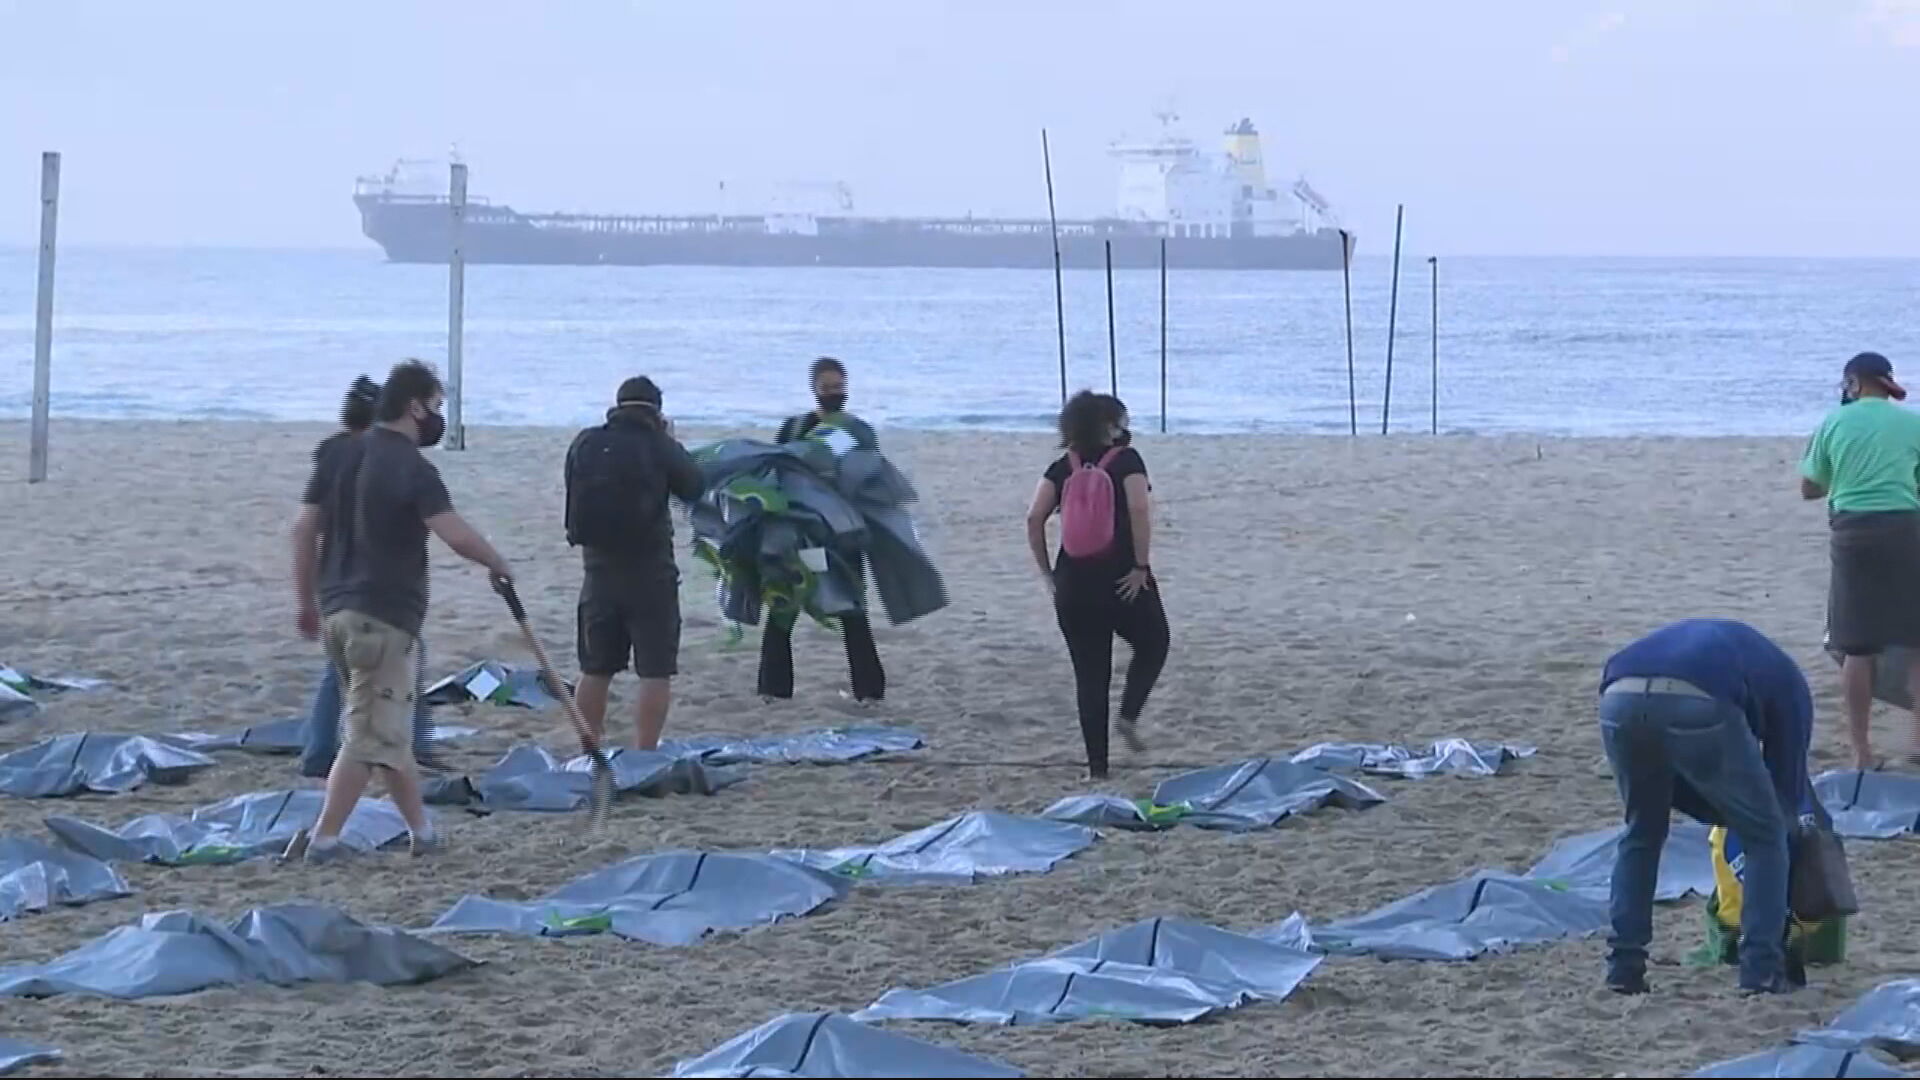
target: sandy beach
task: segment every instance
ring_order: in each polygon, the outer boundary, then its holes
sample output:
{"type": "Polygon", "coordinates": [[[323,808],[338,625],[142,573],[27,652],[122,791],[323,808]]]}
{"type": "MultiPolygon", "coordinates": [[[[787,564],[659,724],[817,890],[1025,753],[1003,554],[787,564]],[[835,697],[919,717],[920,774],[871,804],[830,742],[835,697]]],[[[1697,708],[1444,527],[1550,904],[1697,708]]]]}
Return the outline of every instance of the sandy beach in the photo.
{"type": "MultiPolygon", "coordinates": [[[[1825,516],[1793,490],[1798,440],[1165,437],[1141,433],[1159,504],[1154,554],[1173,628],[1173,658],[1143,725],[1149,754],[1117,757],[1109,790],[1142,796],[1181,768],[1339,739],[1420,743],[1445,735],[1535,743],[1541,752],[1497,778],[1374,782],[1390,801],[1367,811],[1326,810],[1250,834],[1116,832],[1051,872],[958,887],[866,888],[816,915],[675,950],[598,937],[451,939],[484,967],[419,987],[256,987],[137,1002],[0,999],[0,1035],[58,1044],[67,1059],[32,1076],[652,1076],[784,1011],[857,1009],[887,989],[968,976],[1146,916],[1182,916],[1245,932],[1299,911],[1322,920],[1360,911],[1481,867],[1526,868],[1558,837],[1618,821],[1592,712],[1599,664],[1628,639],[1674,617],[1721,614],[1755,623],[1803,662],[1816,692],[1815,771],[1845,764],[1835,673],[1819,647],[1827,570],[1825,516]]],[[[762,766],[721,794],[621,801],[607,840],[587,842],[584,815],[441,813],[455,848],[438,861],[381,855],[340,867],[124,867],[137,896],[28,916],[0,927],[0,964],[48,959],[149,911],[189,907],[225,920],[254,905],[299,898],[338,904],[364,920],[419,928],[468,891],[529,898],[625,855],[668,849],[746,850],[875,842],[974,807],[1031,813],[1085,790],[1066,654],[1022,542],[1021,512],[1053,450],[1045,436],[882,432],[883,443],[923,490],[918,520],[954,598],[950,609],[908,627],[877,626],[890,697],[875,719],[915,726],[930,748],[902,760],[835,766],[762,766]]],[[[233,728],[306,712],[320,656],[295,634],[286,533],[320,426],[57,421],[50,483],[26,485],[26,424],[0,422],[0,661],[33,672],[97,676],[109,688],[60,696],[34,718],[0,724],[0,750],[68,731],[142,733],[233,728]]],[[[1920,848],[1899,840],[1850,845],[1863,911],[1851,926],[1850,961],[1788,998],[1741,1000],[1730,972],[1678,964],[1702,939],[1699,902],[1659,910],[1654,996],[1627,1000],[1603,992],[1597,939],[1530,948],[1462,964],[1329,960],[1289,999],[1179,1028],[1081,1022],[1032,1028],[901,1025],[898,1029],[1050,1076],[1672,1076],[1774,1044],[1920,963],[1920,916],[1909,902],[1920,848]]],[[[561,462],[571,431],[478,428],[466,453],[434,453],[457,505],[514,563],[536,627],[570,671],[579,567],[561,529],[561,462]]],[[[770,707],[753,695],[754,640],[728,648],[706,574],[683,555],[685,632],[671,734],[800,732],[846,722],[838,641],[816,627],[797,634],[798,697],[770,707]]],[[[114,823],[253,790],[303,785],[289,759],[229,754],[184,786],[73,800],[0,799],[0,835],[43,837],[50,812],[114,823]]],[[[435,677],[482,658],[527,662],[515,629],[481,573],[436,545],[427,638],[435,677]]],[[[560,714],[488,707],[440,712],[482,732],[451,747],[455,766],[477,772],[519,740],[574,747],[560,714]]],[[[1890,752],[1905,732],[1884,709],[1877,739],[1890,752]]]]}

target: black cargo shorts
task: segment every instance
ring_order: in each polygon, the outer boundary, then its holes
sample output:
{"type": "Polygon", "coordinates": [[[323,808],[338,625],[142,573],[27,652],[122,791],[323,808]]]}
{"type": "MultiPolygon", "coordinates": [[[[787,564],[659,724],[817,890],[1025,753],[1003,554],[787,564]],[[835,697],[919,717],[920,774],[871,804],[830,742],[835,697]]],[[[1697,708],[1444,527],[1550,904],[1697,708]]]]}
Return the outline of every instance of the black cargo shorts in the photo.
{"type": "Polygon", "coordinates": [[[581,673],[590,676],[613,676],[631,666],[639,678],[669,678],[677,673],[677,656],[681,631],[677,571],[652,569],[640,570],[594,568],[586,572],[577,609],[577,653],[581,673]]]}

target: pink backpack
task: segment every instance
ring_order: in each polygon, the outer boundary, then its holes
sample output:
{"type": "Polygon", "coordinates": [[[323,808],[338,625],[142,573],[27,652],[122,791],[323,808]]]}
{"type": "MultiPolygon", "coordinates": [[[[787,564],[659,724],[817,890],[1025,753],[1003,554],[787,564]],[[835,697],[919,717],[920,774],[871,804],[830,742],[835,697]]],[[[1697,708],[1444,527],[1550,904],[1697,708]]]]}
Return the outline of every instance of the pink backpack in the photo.
{"type": "Polygon", "coordinates": [[[1116,497],[1114,483],[1108,467],[1123,448],[1117,446],[1108,450],[1097,464],[1089,464],[1072,451],[1067,454],[1070,470],[1061,492],[1062,544],[1067,556],[1078,559],[1094,558],[1108,553],[1114,546],[1116,497]]]}

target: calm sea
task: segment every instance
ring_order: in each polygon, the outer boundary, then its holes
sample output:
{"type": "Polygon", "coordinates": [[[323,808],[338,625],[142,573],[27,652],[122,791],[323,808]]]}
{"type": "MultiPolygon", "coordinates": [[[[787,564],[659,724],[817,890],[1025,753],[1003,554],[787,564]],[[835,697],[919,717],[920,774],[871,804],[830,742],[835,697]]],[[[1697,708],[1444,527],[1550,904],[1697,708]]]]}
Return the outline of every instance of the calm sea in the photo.
{"type": "MultiPolygon", "coordinates": [[[[646,372],[665,389],[668,411],[684,423],[772,422],[806,403],[806,365],[817,354],[839,355],[852,367],[855,408],[884,426],[1019,429],[1047,426],[1060,394],[1051,272],[475,266],[468,269],[465,332],[466,410],[469,423],[576,425],[596,421],[621,378],[646,372]]],[[[1662,260],[1454,258],[1438,263],[1438,426],[1442,431],[1614,435],[1803,434],[1835,399],[1838,367],[1857,350],[1878,349],[1920,382],[1920,260],[1662,260]]],[[[52,406],[58,417],[326,420],[351,377],[409,355],[444,362],[447,321],[446,268],[390,265],[372,248],[350,252],[64,249],[59,262],[52,406]]],[[[1340,273],[1176,272],[1169,278],[1166,323],[1167,411],[1173,431],[1345,433],[1350,420],[1342,279],[1340,273]]],[[[1434,291],[1425,258],[1407,258],[1401,271],[1389,417],[1395,433],[1428,431],[1434,403],[1434,291]]],[[[1152,271],[1116,273],[1113,302],[1119,387],[1143,429],[1160,414],[1160,277],[1152,271]]],[[[1386,384],[1392,264],[1377,255],[1357,260],[1352,279],[1354,374],[1360,430],[1379,432],[1386,384]]],[[[32,250],[0,250],[0,418],[25,416],[30,406],[35,266],[32,250]]],[[[1109,380],[1108,298],[1100,272],[1068,272],[1065,283],[1069,385],[1104,388],[1109,380]]]]}

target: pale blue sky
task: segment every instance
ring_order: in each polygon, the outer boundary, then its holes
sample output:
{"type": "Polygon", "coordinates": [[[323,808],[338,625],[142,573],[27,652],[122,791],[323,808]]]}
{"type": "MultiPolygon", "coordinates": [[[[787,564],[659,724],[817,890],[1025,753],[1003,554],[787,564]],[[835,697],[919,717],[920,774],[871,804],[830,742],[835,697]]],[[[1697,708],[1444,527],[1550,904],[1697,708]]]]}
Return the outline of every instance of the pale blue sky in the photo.
{"type": "Polygon", "coordinates": [[[32,242],[40,150],[66,153],[62,235],[73,243],[348,246],[364,245],[348,195],[355,175],[458,143],[473,169],[474,191],[528,210],[714,210],[721,179],[738,192],[789,180],[846,181],[860,211],[1045,215],[1037,129],[1051,128],[1062,214],[1096,214],[1112,205],[1115,174],[1103,151],[1115,135],[1150,132],[1152,109],[1171,95],[1192,134],[1207,140],[1243,114],[1262,127],[1271,172],[1305,171],[1376,254],[1388,245],[1395,202],[1407,203],[1409,245],[1424,253],[1920,255],[1920,0],[820,0],[567,0],[557,3],[411,0],[0,0],[0,245],[32,242]]]}

